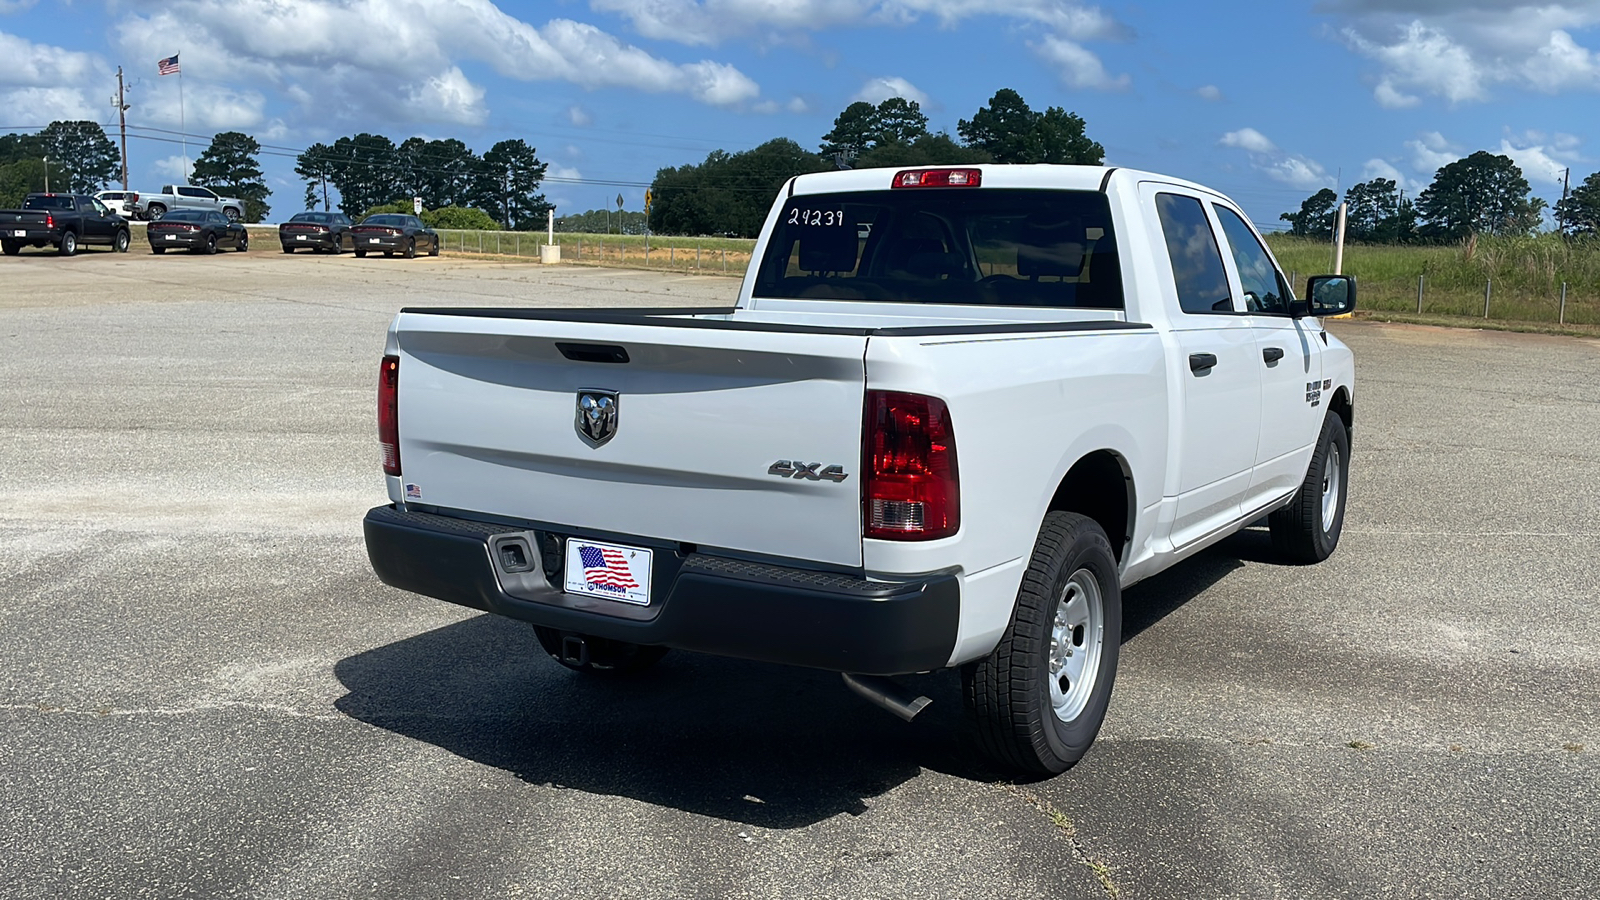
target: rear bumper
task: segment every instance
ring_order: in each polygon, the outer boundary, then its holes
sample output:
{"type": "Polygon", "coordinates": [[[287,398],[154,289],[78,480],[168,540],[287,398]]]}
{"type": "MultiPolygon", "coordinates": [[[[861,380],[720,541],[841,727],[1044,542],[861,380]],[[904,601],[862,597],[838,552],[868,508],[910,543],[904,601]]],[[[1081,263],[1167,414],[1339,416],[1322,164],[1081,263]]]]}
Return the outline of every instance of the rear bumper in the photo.
{"type": "Polygon", "coordinates": [[[398,252],[405,249],[409,239],[403,236],[389,236],[353,235],[353,248],[368,251],[398,252]]]}
{"type": "Polygon", "coordinates": [[[312,247],[331,248],[337,246],[339,242],[339,237],[327,233],[305,232],[279,232],[280,243],[285,247],[312,247]]]}
{"type": "Polygon", "coordinates": [[[62,233],[61,229],[51,230],[22,226],[13,225],[0,228],[0,238],[9,243],[30,244],[52,244],[59,243],[62,233]]]}
{"type": "Polygon", "coordinates": [[[893,675],[944,668],[954,648],[960,613],[960,582],[952,572],[934,573],[900,581],[869,581],[863,578],[738,560],[657,546],[650,608],[563,593],[536,570],[533,590],[529,575],[503,576],[492,560],[490,542],[512,535],[528,535],[541,546],[560,549],[559,536],[547,532],[384,507],[369,510],[364,522],[365,543],[376,575],[387,584],[431,597],[557,629],[619,640],[726,656],[860,674],[893,675]]]}

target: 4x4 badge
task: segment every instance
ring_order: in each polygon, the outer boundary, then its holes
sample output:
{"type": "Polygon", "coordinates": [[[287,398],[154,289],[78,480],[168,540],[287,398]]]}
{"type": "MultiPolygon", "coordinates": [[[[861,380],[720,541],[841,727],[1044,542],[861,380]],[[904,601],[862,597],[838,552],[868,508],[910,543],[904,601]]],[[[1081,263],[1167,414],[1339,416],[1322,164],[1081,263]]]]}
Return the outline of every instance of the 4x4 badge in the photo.
{"type": "Polygon", "coordinates": [[[592,447],[598,447],[609,441],[617,432],[619,412],[619,392],[594,389],[582,389],[577,393],[575,426],[580,437],[592,447]]]}
{"type": "Polygon", "coordinates": [[[845,481],[848,476],[841,465],[830,465],[819,470],[821,463],[806,463],[798,461],[778,460],[769,467],[768,474],[780,477],[817,481],[827,480],[839,483],[845,481]]]}

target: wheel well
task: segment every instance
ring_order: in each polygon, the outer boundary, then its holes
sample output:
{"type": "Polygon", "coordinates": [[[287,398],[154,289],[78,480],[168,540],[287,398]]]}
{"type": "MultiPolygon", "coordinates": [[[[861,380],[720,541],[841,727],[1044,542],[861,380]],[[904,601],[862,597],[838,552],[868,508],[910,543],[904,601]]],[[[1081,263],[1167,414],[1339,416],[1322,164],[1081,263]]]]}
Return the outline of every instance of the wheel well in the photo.
{"type": "Polygon", "coordinates": [[[1110,450],[1099,450],[1089,454],[1077,461],[1063,478],[1047,510],[1079,513],[1097,522],[1109,538],[1119,564],[1132,536],[1135,498],[1131,474],[1122,458],[1110,450]]]}
{"type": "Polygon", "coordinates": [[[1347,391],[1342,386],[1335,393],[1328,406],[1329,411],[1340,417],[1345,427],[1348,440],[1353,434],[1353,404],[1347,391]]]}

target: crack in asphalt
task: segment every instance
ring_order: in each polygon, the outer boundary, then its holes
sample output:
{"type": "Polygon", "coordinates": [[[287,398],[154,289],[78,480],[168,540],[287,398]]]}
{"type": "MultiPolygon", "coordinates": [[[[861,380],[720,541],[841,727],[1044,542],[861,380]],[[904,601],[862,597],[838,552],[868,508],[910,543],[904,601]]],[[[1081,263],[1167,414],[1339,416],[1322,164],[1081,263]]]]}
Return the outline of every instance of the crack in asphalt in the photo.
{"type": "Polygon", "coordinates": [[[1122,891],[1112,876],[1113,868],[1102,859],[1089,853],[1080,839],[1074,822],[1047,800],[1012,783],[1001,782],[997,785],[1005,791],[1022,800],[1047,818],[1068,846],[1075,862],[1089,869],[1110,900],[1119,900],[1122,891]]]}

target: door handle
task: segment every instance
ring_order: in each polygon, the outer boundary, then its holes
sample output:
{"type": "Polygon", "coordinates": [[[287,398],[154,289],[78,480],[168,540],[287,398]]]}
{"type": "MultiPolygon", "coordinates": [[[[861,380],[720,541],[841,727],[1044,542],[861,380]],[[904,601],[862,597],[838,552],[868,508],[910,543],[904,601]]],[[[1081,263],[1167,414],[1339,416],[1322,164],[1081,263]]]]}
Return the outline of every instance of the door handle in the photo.
{"type": "Polygon", "coordinates": [[[1198,373],[1209,370],[1217,365],[1217,358],[1215,354],[1209,353],[1193,353],[1189,355],[1189,365],[1192,372],[1198,373]]]}
{"type": "Polygon", "coordinates": [[[1263,349],[1263,357],[1265,362],[1269,364],[1280,360],[1284,357],[1284,353],[1283,349],[1276,347],[1268,347],[1263,349]]]}

